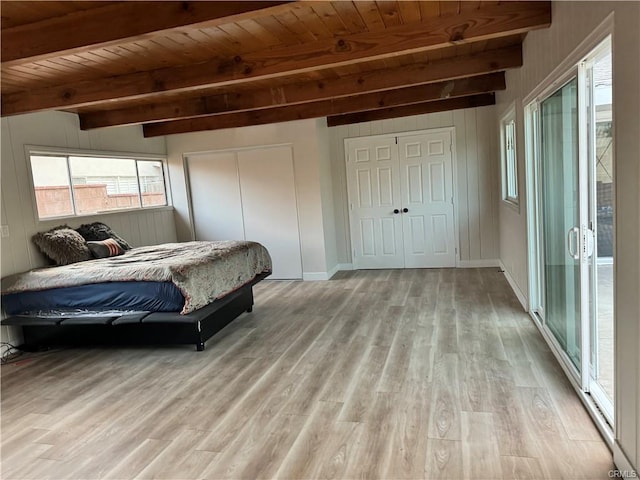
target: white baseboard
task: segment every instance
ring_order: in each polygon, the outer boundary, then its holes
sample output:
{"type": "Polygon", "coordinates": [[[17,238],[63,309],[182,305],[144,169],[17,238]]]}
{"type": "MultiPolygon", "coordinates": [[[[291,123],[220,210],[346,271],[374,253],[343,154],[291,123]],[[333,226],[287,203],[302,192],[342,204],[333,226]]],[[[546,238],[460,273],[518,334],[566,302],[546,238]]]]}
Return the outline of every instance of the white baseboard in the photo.
{"type": "Polygon", "coordinates": [[[525,311],[529,311],[528,304],[528,299],[527,295],[525,295],[506,269],[501,261],[498,261],[498,266],[503,270],[505,277],[525,311]]]}
{"type": "Polygon", "coordinates": [[[499,267],[499,260],[495,259],[483,259],[481,260],[460,260],[458,263],[457,268],[474,268],[495,267],[499,267]]]}
{"type": "Polygon", "coordinates": [[[353,270],[352,264],[337,264],[327,272],[303,272],[303,281],[323,281],[330,280],[338,271],[349,270],[353,270]]]}
{"type": "Polygon", "coordinates": [[[303,281],[325,281],[329,279],[328,272],[303,272],[303,281]]]}
{"type": "Polygon", "coordinates": [[[619,472],[623,475],[618,478],[638,478],[639,473],[635,467],[632,464],[621,448],[617,440],[613,443],[613,451],[614,463],[619,472]]]}
{"type": "Polygon", "coordinates": [[[327,272],[327,280],[330,280],[339,270],[339,264],[337,264],[327,272]]]}

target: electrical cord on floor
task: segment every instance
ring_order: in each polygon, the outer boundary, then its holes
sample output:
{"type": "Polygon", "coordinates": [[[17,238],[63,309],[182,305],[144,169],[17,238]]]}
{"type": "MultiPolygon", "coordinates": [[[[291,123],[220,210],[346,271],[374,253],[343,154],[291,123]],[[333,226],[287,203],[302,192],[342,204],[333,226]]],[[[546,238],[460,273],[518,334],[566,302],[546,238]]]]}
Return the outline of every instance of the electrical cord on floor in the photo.
{"type": "Polygon", "coordinates": [[[14,360],[21,356],[24,352],[14,345],[8,342],[0,342],[0,364],[6,364],[13,360],[14,360]]]}
{"type": "Polygon", "coordinates": [[[2,365],[15,364],[19,362],[27,361],[36,358],[41,358],[42,356],[58,352],[65,349],[60,348],[56,349],[49,349],[39,352],[29,352],[22,350],[18,347],[8,342],[0,342],[0,364],[2,365]],[[29,356],[25,354],[30,353],[29,356]]]}

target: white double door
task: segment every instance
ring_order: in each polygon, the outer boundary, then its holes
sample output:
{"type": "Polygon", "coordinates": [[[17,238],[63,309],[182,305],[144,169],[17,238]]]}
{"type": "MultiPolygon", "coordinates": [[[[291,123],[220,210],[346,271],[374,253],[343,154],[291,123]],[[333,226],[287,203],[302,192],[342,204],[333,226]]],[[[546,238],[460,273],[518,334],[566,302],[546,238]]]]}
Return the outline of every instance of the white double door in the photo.
{"type": "Polygon", "coordinates": [[[345,139],[350,221],[354,268],[360,269],[455,267],[455,249],[452,158],[452,133],[450,129],[440,129],[435,131],[401,136],[377,136],[345,139]]]}
{"type": "Polygon", "coordinates": [[[195,238],[199,240],[247,240],[256,241],[264,245],[270,253],[273,263],[272,279],[302,279],[302,268],[292,151],[290,146],[276,146],[245,150],[214,152],[190,155],[187,159],[187,164],[195,238]]]}

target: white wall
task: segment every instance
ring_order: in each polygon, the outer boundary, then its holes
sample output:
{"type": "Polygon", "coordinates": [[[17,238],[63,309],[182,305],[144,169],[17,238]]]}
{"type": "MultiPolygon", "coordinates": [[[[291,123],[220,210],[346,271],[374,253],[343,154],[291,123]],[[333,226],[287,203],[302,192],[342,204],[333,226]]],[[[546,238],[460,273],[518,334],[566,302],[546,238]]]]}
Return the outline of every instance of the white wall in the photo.
{"type": "Polygon", "coordinates": [[[333,192],[333,182],[331,168],[330,134],[327,125],[326,118],[316,120],[317,137],[319,157],[322,206],[323,224],[325,247],[327,270],[330,277],[338,268],[338,262],[336,226],[333,192]]]}
{"type": "MultiPolygon", "coordinates": [[[[499,199],[499,245],[500,259],[507,275],[523,306],[528,305],[528,270],[526,250],[527,246],[526,197],[524,154],[524,129],[522,101],[515,101],[516,125],[516,152],[518,160],[517,170],[518,174],[519,207],[515,207],[499,199]]],[[[498,129],[502,117],[514,103],[510,101],[505,104],[505,95],[501,93],[497,97],[497,113],[496,124],[498,129]]],[[[508,79],[517,74],[508,72],[508,79]]]]}
{"type": "MultiPolygon", "coordinates": [[[[31,237],[36,233],[64,223],[76,228],[80,224],[99,220],[106,223],[134,246],[176,241],[173,212],[170,207],[143,211],[111,213],[103,215],[48,221],[39,221],[33,199],[31,181],[29,174],[25,145],[32,145],[76,149],[162,154],[166,153],[164,138],[143,139],[141,127],[112,128],[85,132],[80,130],[77,115],[68,113],[56,112],[47,112],[3,118],[1,122],[1,224],[9,227],[9,237],[1,239],[1,275],[4,276],[42,266],[47,265],[46,259],[31,242],[31,237]]],[[[19,330],[2,327],[2,337],[4,341],[20,343],[19,330]]]]}
{"type": "Polygon", "coordinates": [[[457,173],[455,188],[455,201],[457,209],[458,244],[461,266],[495,266],[499,257],[498,246],[498,217],[497,204],[499,196],[499,157],[497,149],[497,130],[494,106],[484,107],[398,118],[329,128],[330,133],[334,206],[335,211],[338,259],[339,264],[351,264],[351,248],[348,210],[344,145],[344,138],[412,131],[454,126],[456,133],[456,156],[454,160],[457,173]]]}
{"type": "MultiPolygon", "coordinates": [[[[619,467],[632,466],[637,469],[640,465],[640,195],[640,38],[640,2],[553,2],[551,28],[529,33],[524,43],[524,67],[507,73],[507,91],[497,94],[498,117],[508,108],[512,101],[516,100],[519,143],[523,138],[523,117],[522,100],[560,64],[610,13],[614,11],[613,55],[614,125],[616,205],[616,260],[615,279],[616,345],[615,402],[616,424],[614,456],[619,467]]],[[[526,207],[523,200],[518,214],[505,205],[500,205],[500,252],[502,261],[518,288],[527,294],[526,237],[526,207]]],[[[518,148],[521,199],[525,199],[524,164],[524,149],[521,143],[518,148]]]]}
{"type": "Polygon", "coordinates": [[[290,144],[293,149],[295,177],[303,268],[303,279],[323,279],[336,264],[328,265],[332,255],[330,243],[324,239],[328,229],[324,222],[332,223],[332,213],[326,209],[327,199],[321,190],[332,184],[323,173],[327,170],[324,164],[326,160],[319,145],[319,140],[322,136],[322,121],[313,119],[266,125],[167,136],[168,158],[174,205],[176,213],[176,223],[178,239],[184,241],[192,239],[190,214],[184,166],[184,158],[187,154],[220,150],[281,144],[290,144]]]}

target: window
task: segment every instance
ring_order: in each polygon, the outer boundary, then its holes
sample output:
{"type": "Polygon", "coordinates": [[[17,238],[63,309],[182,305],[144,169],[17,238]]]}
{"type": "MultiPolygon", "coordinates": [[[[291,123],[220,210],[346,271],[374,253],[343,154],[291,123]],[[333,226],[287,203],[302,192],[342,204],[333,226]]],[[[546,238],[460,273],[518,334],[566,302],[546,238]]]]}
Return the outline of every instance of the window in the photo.
{"type": "Polygon", "coordinates": [[[163,206],[167,205],[167,199],[163,164],[162,160],[95,155],[50,153],[45,151],[29,151],[31,169],[39,220],[58,217],[88,215],[119,210],[163,206]]]}
{"type": "Polygon", "coordinates": [[[504,201],[516,206],[519,204],[518,187],[517,159],[516,140],[515,107],[511,108],[501,121],[501,144],[502,166],[502,197],[504,201]]]}

